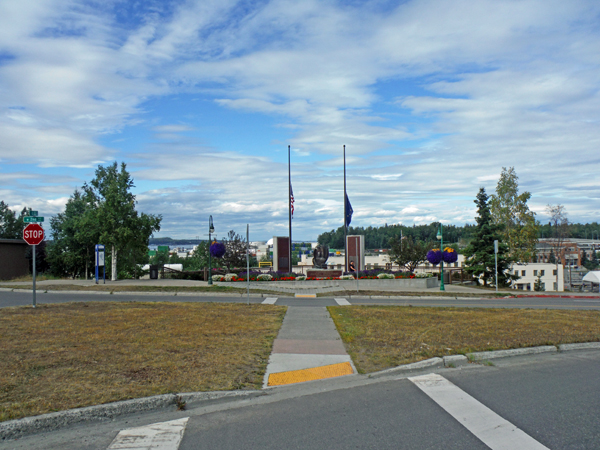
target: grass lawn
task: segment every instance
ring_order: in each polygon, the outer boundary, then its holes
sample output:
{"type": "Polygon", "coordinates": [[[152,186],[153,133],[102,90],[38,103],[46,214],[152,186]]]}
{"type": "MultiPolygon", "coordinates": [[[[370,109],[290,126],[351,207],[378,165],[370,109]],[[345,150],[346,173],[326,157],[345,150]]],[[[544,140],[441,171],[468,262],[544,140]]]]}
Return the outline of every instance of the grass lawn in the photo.
{"type": "Polygon", "coordinates": [[[600,341],[600,311],[519,309],[442,308],[391,306],[337,306],[328,308],[348,351],[360,373],[369,373],[434,357],[473,352],[557,344],[600,341]]]}
{"type": "Polygon", "coordinates": [[[198,303],[126,303],[86,302],[0,309],[0,421],[77,407],[166,393],[260,388],[274,339],[281,325],[286,308],[260,305],[198,303]]]}

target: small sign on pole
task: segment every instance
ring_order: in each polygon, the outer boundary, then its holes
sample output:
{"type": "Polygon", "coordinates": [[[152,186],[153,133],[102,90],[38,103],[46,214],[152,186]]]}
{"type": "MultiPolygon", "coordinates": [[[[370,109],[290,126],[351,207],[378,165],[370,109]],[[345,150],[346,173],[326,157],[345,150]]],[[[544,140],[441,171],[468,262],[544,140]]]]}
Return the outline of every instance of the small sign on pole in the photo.
{"type": "Polygon", "coordinates": [[[102,267],[103,271],[103,282],[105,285],[105,246],[101,244],[97,244],[95,247],[95,257],[96,255],[95,262],[96,262],[95,267],[95,274],[96,284],[98,284],[99,276],[99,268],[102,267]]]}

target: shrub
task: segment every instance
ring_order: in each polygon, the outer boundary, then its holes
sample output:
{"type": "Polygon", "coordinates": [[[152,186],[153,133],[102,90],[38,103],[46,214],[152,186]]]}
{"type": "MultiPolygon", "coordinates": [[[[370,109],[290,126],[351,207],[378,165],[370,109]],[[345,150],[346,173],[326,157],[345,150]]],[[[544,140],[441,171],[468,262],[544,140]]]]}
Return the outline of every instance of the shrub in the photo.
{"type": "Polygon", "coordinates": [[[395,279],[395,276],[393,274],[385,273],[381,273],[377,275],[377,278],[382,279],[395,279]]]}
{"type": "Polygon", "coordinates": [[[273,276],[269,274],[262,274],[257,277],[257,280],[262,281],[269,281],[273,280],[273,276]]]}

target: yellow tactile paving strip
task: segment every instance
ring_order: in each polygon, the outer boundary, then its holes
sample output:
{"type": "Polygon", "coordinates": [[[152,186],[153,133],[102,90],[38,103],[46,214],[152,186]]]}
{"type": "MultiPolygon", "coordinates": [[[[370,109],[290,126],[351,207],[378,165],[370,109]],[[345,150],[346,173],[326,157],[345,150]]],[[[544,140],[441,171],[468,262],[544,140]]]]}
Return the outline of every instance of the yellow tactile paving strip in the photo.
{"type": "Polygon", "coordinates": [[[268,382],[267,386],[277,386],[309,381],[329,378],[352,374],[354,373],[352,365],[348,362],[329,365],[306,369],[269,374],[268,382]]]}
{"type": "Polygon", "coordinates": [[[316,294],[297,294],[296,292],[295,297],[300,298],[298,297],[311,298],[315,298],[317,297],[316,294]]]}

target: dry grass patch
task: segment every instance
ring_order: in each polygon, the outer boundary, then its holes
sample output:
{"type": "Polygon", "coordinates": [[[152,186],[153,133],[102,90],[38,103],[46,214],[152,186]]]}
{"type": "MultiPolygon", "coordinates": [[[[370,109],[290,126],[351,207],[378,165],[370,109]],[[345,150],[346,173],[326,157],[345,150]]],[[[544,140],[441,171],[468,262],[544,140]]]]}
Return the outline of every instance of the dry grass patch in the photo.
{"type": "Polygon", "coordinates": [[[197,303],[121,303],[87,302],[0,309],[0,421],[60,410],[165,393],[260,388],[272,346],[285,314],[285,308],[259,305],[197,303]]]}
{"type": "Polygon", "coordinates": [[[363,306],[341,307],[337,306],[328,308],[348,351],[360,373],[367,373],[435,357],[473,352],[570,343],[600,341],[600,311],[519,309],[490,309],[407,307],[397,306],[363,306]]]}

